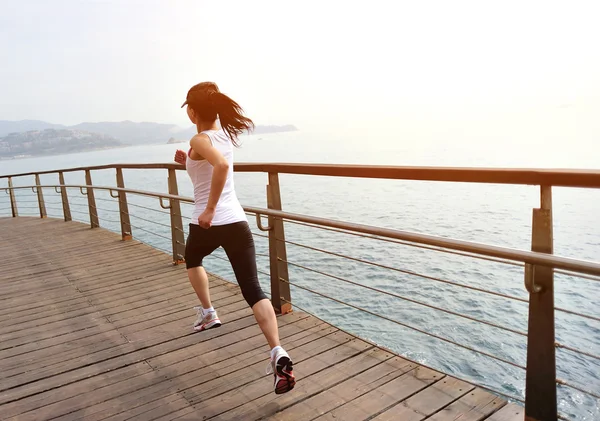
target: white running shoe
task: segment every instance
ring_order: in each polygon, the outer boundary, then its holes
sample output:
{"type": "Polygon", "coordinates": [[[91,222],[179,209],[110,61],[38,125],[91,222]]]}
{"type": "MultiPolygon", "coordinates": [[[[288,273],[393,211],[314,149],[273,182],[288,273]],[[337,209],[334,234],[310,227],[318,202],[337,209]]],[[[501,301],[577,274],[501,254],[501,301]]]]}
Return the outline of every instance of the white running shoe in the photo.
{"type": "Polygon", "coordinates": [[[208,329],[220,327],[221,326],[221,322],[217,315],[216,311],[211,311],[206,314],[203,314],[203,310],[201,306],[193,308],[197,311],[198,317],[193,327],[195,331],[200,332],[208,329]]]}
{"type": "Polygon", "coordinates": [[[267,366],[266,373],[274,375],[274,390],[276,394],[283,394],[293,389],[296,382],[293,372],[293,363],[286,351],[281,348],[279,348],[267,366]]]}

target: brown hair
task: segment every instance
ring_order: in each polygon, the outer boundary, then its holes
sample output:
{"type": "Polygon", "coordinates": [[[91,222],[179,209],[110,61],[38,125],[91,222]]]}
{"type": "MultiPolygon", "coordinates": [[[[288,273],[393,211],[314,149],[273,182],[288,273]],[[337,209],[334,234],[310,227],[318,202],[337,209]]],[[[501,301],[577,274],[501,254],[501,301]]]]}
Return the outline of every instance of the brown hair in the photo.
{"type": "Polygon", "coordinates": [[[226,95],[220,92],[217,86],[214,82],[202,82],[192,87],[188,92],[186,101],[183,105],[188,105],[201,120],[206,121],[214,121],[219,118],[221,126],[236,147],[240,146],[237,137],[245,131],[249,131],[255,128],[253,121],[247,117],[243,115],[243,110],[239,104],[226,95]]]}

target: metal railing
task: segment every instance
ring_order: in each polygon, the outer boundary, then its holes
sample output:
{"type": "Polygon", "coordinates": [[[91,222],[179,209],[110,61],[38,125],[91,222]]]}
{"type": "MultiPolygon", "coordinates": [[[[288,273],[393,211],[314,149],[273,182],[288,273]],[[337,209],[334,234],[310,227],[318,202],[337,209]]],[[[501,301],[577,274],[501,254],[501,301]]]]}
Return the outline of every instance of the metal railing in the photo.
{"type": "MultiPolygon", "coordinates": [[[[600,317],[554,305],[554,273],[580,277],[591,282],[600,282],[600,263],[553,255],[552,186],[600,188],[600,171],[439,168],[288,164],[235,164],[237,172],[264,172],[268,174],[267,208],[245,207],[247,213],[256,217],[256,237],[268,240],[268,253],[257,254],[269,259],[269,271],[259,271],[270,278],[271,301],[276,310],[283,314],[291,311],[294,304],[291,295],[291,287],[312,295],[317,299],[324,299],[382,320],[525,372],[525,399],[479,384],[483,388],[524,403],[527,419],[552,420],[560,418],[557,408],[557,385],[568,387],[600,400],[599,391],[556,377],[556,348],[600,362],[600,353],[557,342],[555,335],[555,312],[576,316],[592,322],[600,322],[600,317]],[[279,177],[281,173],[302,175],[508,184],[540,186],[540,207],[533,209],[531,251],[509,248],[287,212],[282,210],[279,177]],[[309,245],[286,238],[283,222],[307,228],[325,230],[341,235],[349,235],[396,246],[416,247],[430,251],[489,261],[522,270],[528,299],[419,272],[309,245]],[[422,298],[388,290],[293,261],[288,258],[287,245],[351,262],[401,274],[441,285],[518,303],[528,307],[528,325],[526,330],[446,308],[422,298]],[[319,291],[315,286],[290,279],[292,269],[340,282],[348,288],[359,288],[416,306],[484,325],[527,340],[526,365],[461,342],[443,332],[432,332],[414,324],[319,291]]],[[[9,210],[13,217],[19,216],[19,208],[36,208],[41,218],[47,217],[47,209],[61,212],[65,221],[71,221],[74,213],[86,215],[92,228],[99,227],[102,220],[119,226],[124,242],[133,238],[133,231],[138,230],[170,242],[173,264],[184,262],[185,236],[181,204],[193,204],[193,199],[179,195],[176,172],[185,168],[177,164],[124,164],[77,168],[2,176],[7,182],[6,192],[11,204],[0,210],[9,210]],[[123,169],[162,169],[168,171],[168,194],[125,188],[123,169]],[[92,183],[92,170],[115,170],[116,186],[97,186],[92,183]],[[86,184],[65,184],[64,172],[84,171],[86,184]],[[130,207],[157,213],[169,218],[168,223],[130,213],[130,207]],[[34,175],[36,184],[14,187],[13,178],[34,175]],[[160,207],[127,201],[132,196],[156,199],[160,207]],[[41,185],[41,174],[58,174],[58,183],[41,185]],[[72,200],[67,192],[77,190],[87,199],[86,205],[72,200]],[[46,202],[44,189],[53,189],[61,201],[46,202]],[[117,201],[118,210],[99,207],[97,201],[106,202],[117,201]],[[102,212],[117,215],[119,219],[99,218],[102,212]],[[35,199],[26,198],[20,193],[30,190],[35,199]],[[97,192],[108,192],[110,198],[95,197],[97,192]],[[79,207],[86,207],[88,212],[80,212],[79,207]]]]}

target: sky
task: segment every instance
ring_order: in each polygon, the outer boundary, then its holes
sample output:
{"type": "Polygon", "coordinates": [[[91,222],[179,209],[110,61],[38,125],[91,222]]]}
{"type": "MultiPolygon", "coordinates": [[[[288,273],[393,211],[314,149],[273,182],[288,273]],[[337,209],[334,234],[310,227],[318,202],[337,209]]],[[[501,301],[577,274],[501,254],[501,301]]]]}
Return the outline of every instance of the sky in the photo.
{"type": "Polygon", "coordinates": [[[600,144],[600,3],[596,1],[443,1],[309,1],[230,1],[176,0],[54,1],[0,0],[0,120],[39,119],[55,123],[74,124],[86,121],[151,121],[189,126],[185,113],[180,107],[190,86],[209,79],[241,104],[256,124],[294,124],[302,130],[327,133],[409,137],[415,139],[450,139],[454,141],[525,142],[536,145],[573,140],[600,144]]]}

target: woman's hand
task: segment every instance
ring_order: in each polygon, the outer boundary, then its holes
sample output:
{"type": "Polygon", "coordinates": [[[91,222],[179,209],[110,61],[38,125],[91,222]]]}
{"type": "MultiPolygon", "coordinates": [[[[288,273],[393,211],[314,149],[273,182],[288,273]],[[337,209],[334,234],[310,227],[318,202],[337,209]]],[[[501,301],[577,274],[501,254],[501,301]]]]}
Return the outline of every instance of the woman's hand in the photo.
{"type": "Polygon", "coordinates": [[[174,161],[182,165],[184,165],[186,164],[187,156],[186,152],[185,152],[181,150],[177,150],[174,157],[174,161]]]}
{"type": "Polygon", "coordinates": [[[198,222],[200,227],[206,229],[210,228],[215,214],[215,210],[214,209],[210,209],[206,208],[203,212],[198,218],[198,222]]]}

